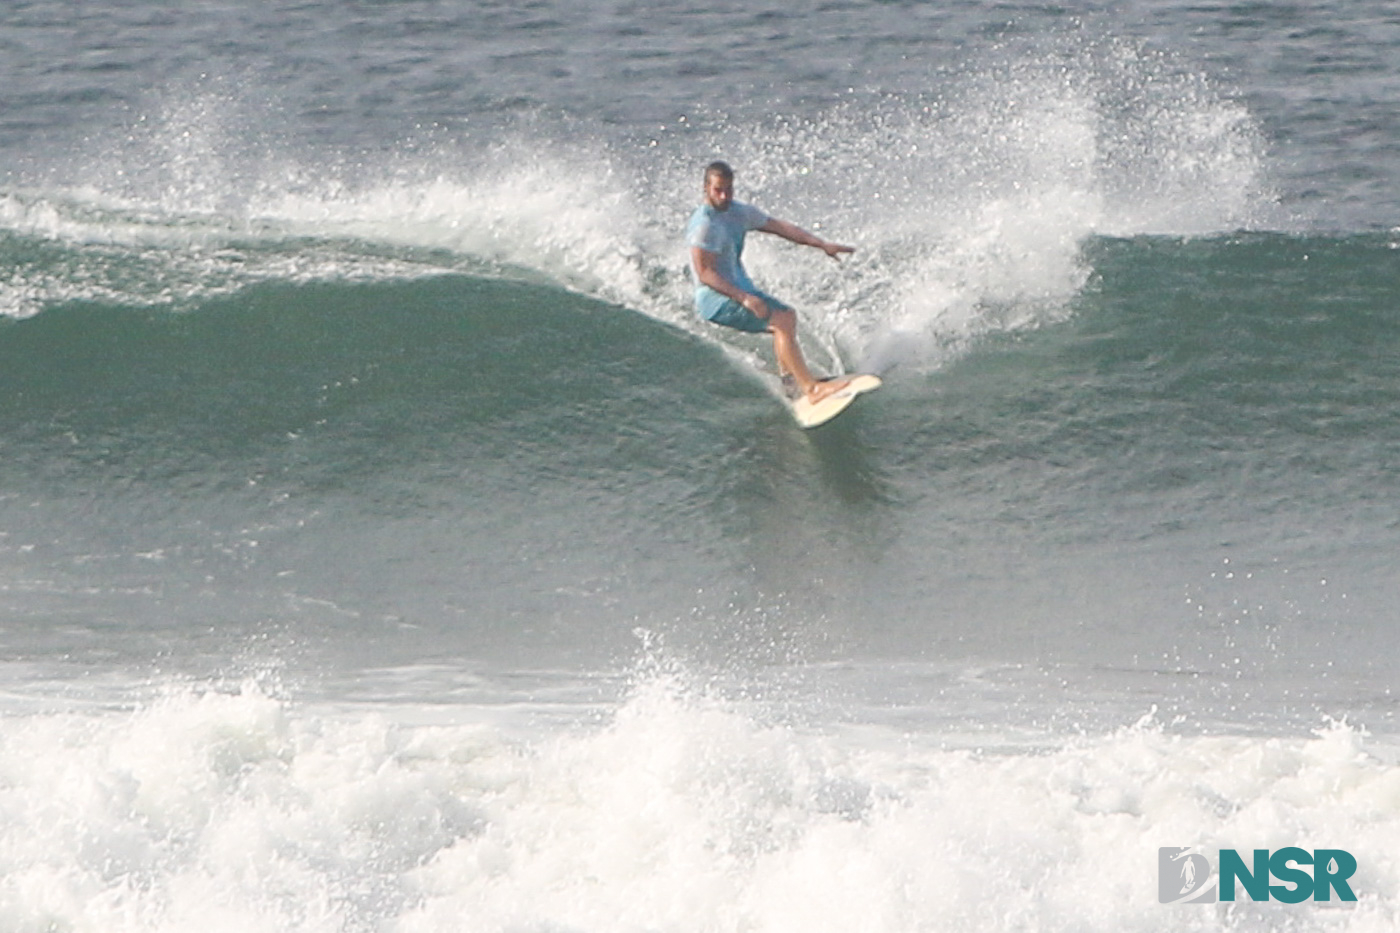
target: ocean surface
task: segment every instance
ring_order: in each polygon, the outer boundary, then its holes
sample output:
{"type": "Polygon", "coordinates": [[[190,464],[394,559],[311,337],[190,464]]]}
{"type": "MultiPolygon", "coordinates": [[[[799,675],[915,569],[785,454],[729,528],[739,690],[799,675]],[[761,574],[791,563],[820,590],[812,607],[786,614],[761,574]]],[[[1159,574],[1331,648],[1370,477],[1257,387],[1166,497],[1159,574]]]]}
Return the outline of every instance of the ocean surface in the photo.
{"type": "Polygon", "coordinates": [[[824,933],[1040,931],[1392,931],[1400,919],[1400,9],[1382,0],[1081,2],[260,0],[36,0],[0,5],[0,929],[8,933],[824,933]],[[758,282],[798,308],[806,354],[820,371],[879,370],[887,384],[824,429],[801,432],[775,396],[767,341],[716,329],[694,318],[682,230],[710,159],[734,164],[739,198],[857,249],[844,263],[769,237],[750,237],[746,263],[758,282]],[[1355,902],[1159,904],[1159,847],[1344,849],[1356,857],[1355,902]]]}

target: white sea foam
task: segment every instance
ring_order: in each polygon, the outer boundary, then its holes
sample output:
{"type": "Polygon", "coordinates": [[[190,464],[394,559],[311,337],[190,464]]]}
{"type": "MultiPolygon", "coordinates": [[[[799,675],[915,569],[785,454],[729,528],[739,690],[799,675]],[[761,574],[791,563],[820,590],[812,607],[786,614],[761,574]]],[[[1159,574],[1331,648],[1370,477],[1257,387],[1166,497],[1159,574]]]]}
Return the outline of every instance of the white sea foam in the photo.
{"type": "Polygon", "coordinates": [[[23,238],[22,258],[13,261],[0,285],[0,315],[25,319],[51,306],[79,300],[142,307],[192,308],[204,301],[264,282],[363,281],[406,279],[443,272],[442,267],[375,251],[301,238],[282,219],[212,214],[170,213],[155,205],[114,198],[98,190],[87,188],[57,191],[0,193],[0,229],[23,238]]]}
{"type": "Polygon", "coordinates": [[[1400,870],[1392,852],[1400,801],[1400,771],[1355,728],[1333,724],[1309,739],[1177,736],[1148,720],[1105,735],[1052,739],[1038,751],[990,753],[869,728],[816,730],[774,723],[749,706],[710,696],[674,672],[648,677],[598,725],[503,729],[481,706],[435,712],[436,725],[416,725],[389,706],[379,713],[278,700],[249,683],[232,690],[178,689],[140,709],[10,714],[0,742],[0,911],[9,930],[134,931],[548,930],[847,931],[1082,929],[1383,930],[1400,921],[1400,870]],[[1157,903],[1157,848],[1164,846],[1346,848],[1358,859],[1357,904],[1166,906],[1157,903]]]}
{"type": "Polygon", "coordinates": [[[412,176],[353,190],[291,194],[256,205],[257,214],[306,235],[446,251],[551,280],[595,297],[662,314],[675,302],[659,304],[648,295],[647,270],[646,212],[636,201],[631,185],[610,166],[605,156],[580,147],[569,149],[536,139],[491,150],[478,166],[437,174],[420,168],[412,176]]]}
{"type": "MultiPolygon", "coordinates": [[[[862,368],[881,369],[901,360],[936,366],[979,335],[1061,321],[1092,273],[1080,249],[1093,236],[1210,235],[1267,222],[1273,210],[1264,142],[1248,110],[1214,90],[1201,75],[1127,43],[1102,42],[1032,53],[964,75],[921,105],[918,98],[842,111],[808,145],[823,178],[810,182],[835,205],[831,225],[864,247],[839,285],[828,276],[816,280],[828,297],[809,296],[847,356],[861,359],[862,368]],[[862,139],[862,146],[819,148],[833,137],[862,139]]],[[[786,178],[773,186],[782,195],[793,188],[786,178]]]]}

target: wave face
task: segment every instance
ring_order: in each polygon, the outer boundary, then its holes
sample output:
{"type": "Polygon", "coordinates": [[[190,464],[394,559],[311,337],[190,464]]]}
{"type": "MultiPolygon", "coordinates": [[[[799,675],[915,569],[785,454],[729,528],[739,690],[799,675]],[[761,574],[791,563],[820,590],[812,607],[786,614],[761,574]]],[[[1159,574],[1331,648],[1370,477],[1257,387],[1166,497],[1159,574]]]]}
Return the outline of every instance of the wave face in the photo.
{"type": "MultiPolygon", "coordinates": [[[[1042,606],[1035,655],[1116,664],[1153,656],[1229,667],[1211,633],[1218,620],[1181,613],[1180,603],[1231,560],[1273,576],[1289,602],[1321,603],[1327,576],[1350,581],[1346,616],[1326,610],[1329,656],[1378,633],[1387,615],[1358,611],[1392,579],[1377,557],[1392,531],[1396,327],[1388,298],[1397,255],[1388,236],[1250,236],[1094,238],[1077,260],[1094,271],[1054,325],[996,331],[968,340],[939,367],[896,370],[887,389],[830,432],[799,436],[745,361],[762,343],[731,347],[693,325],[686,330],[554,285],[455,271],[378,280],[256,283],[179,310],[74,300],[6,326],[3,350],[6,551],[15,558],[13,607],[46,644],[51,614],[76,599],[124,619],[117,633],[93,632],[100,644],[131,637],[145,650],[150,627],[209,615],[240,624],[307,614],[334,630],[344,612],[411,657],[423,644],[399,629],[423,630],[439,649],[473,653],[495,644],[533,653],[629,652],[634,624],[779,600],[838,651],[1012,653],[1026,598],[1042,606]],[[1117,632],[1122,612],[1138,630],[1117,632]]],[[[1311,619],[1289,637],[1322,650],[1311,619]]]]}

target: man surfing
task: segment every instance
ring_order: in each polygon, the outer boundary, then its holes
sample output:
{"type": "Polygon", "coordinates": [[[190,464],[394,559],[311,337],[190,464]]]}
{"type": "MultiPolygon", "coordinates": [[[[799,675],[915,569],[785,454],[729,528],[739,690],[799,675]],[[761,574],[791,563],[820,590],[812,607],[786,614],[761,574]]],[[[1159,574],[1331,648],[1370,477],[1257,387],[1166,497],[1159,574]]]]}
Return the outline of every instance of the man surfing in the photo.
{"type": "Polygon", "coordinates": [[[698,314],[710,322],[751,333],[772,333],[777,364],[785,386],[815,403],[844,387],[849,379],[818,380],[809,372],[796,338],[796,311],[755,287],[743,267],[741,259],[746,233],[752,230],[775,234],[792,242],[820,249],[833,259],[855,251],[852,247],[825,241],[788,222],[770,217],[759,209],[733,199],[734,172],[728,164],[719,160],[705,167],[703,189],[704,201],[693,213],[687,225],[686,239],[697,281],[695,303],[698,314]]]}

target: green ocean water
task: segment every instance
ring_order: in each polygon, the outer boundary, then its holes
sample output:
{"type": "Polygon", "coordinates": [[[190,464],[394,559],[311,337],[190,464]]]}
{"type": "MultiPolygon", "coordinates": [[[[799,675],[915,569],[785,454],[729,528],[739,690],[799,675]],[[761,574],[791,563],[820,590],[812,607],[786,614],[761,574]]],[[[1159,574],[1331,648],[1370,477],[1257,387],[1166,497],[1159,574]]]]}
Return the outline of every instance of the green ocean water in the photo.
{"type": "Polygon", "coordinates": [[[179,310],[72,301],[3,326],[5,549],[12,556],[10,650],[23,655],[55,649],[51,621],[77,601],[110,620],[72,648],[142,654],[154,630],[172,640],[193,613],[236,638],[287,611],[319,641],[350,625],[352,653],[480,653],[603,664],[627,654],[640,618],[724,655],[734,638],[717,634],[737,604],[767,627],[812,627],[811,656],[1022,656],[1015,632],[1033,628],[1035,656],[1073,663],[1156,667],[1211,662],[1214,623],[1178,605],[1228,560],[1292,577],[1259,627],[1292,640],[1307,659],[1280,649],[1261,666],[1330,659],[1376,664],[1396,510],[1396,322],[1388,300],[1398,257],[1387,235],[1336,237],[1247,234],[1202,238],[1099,238],[1083,246],[1090,277],[1059,322],[974,336],[943,366],[893,368],[886,389],[822,432],[800,433],[746,360],[764,344],[677,326],[551,285],[453,272],[405,281],[259,284],[179,310]],[[1321,579],[1350,589],[1347,606],[1323,604],[1321,579]],[[1280,603],[1317,603],[1295,616],[1280,603]]]}

